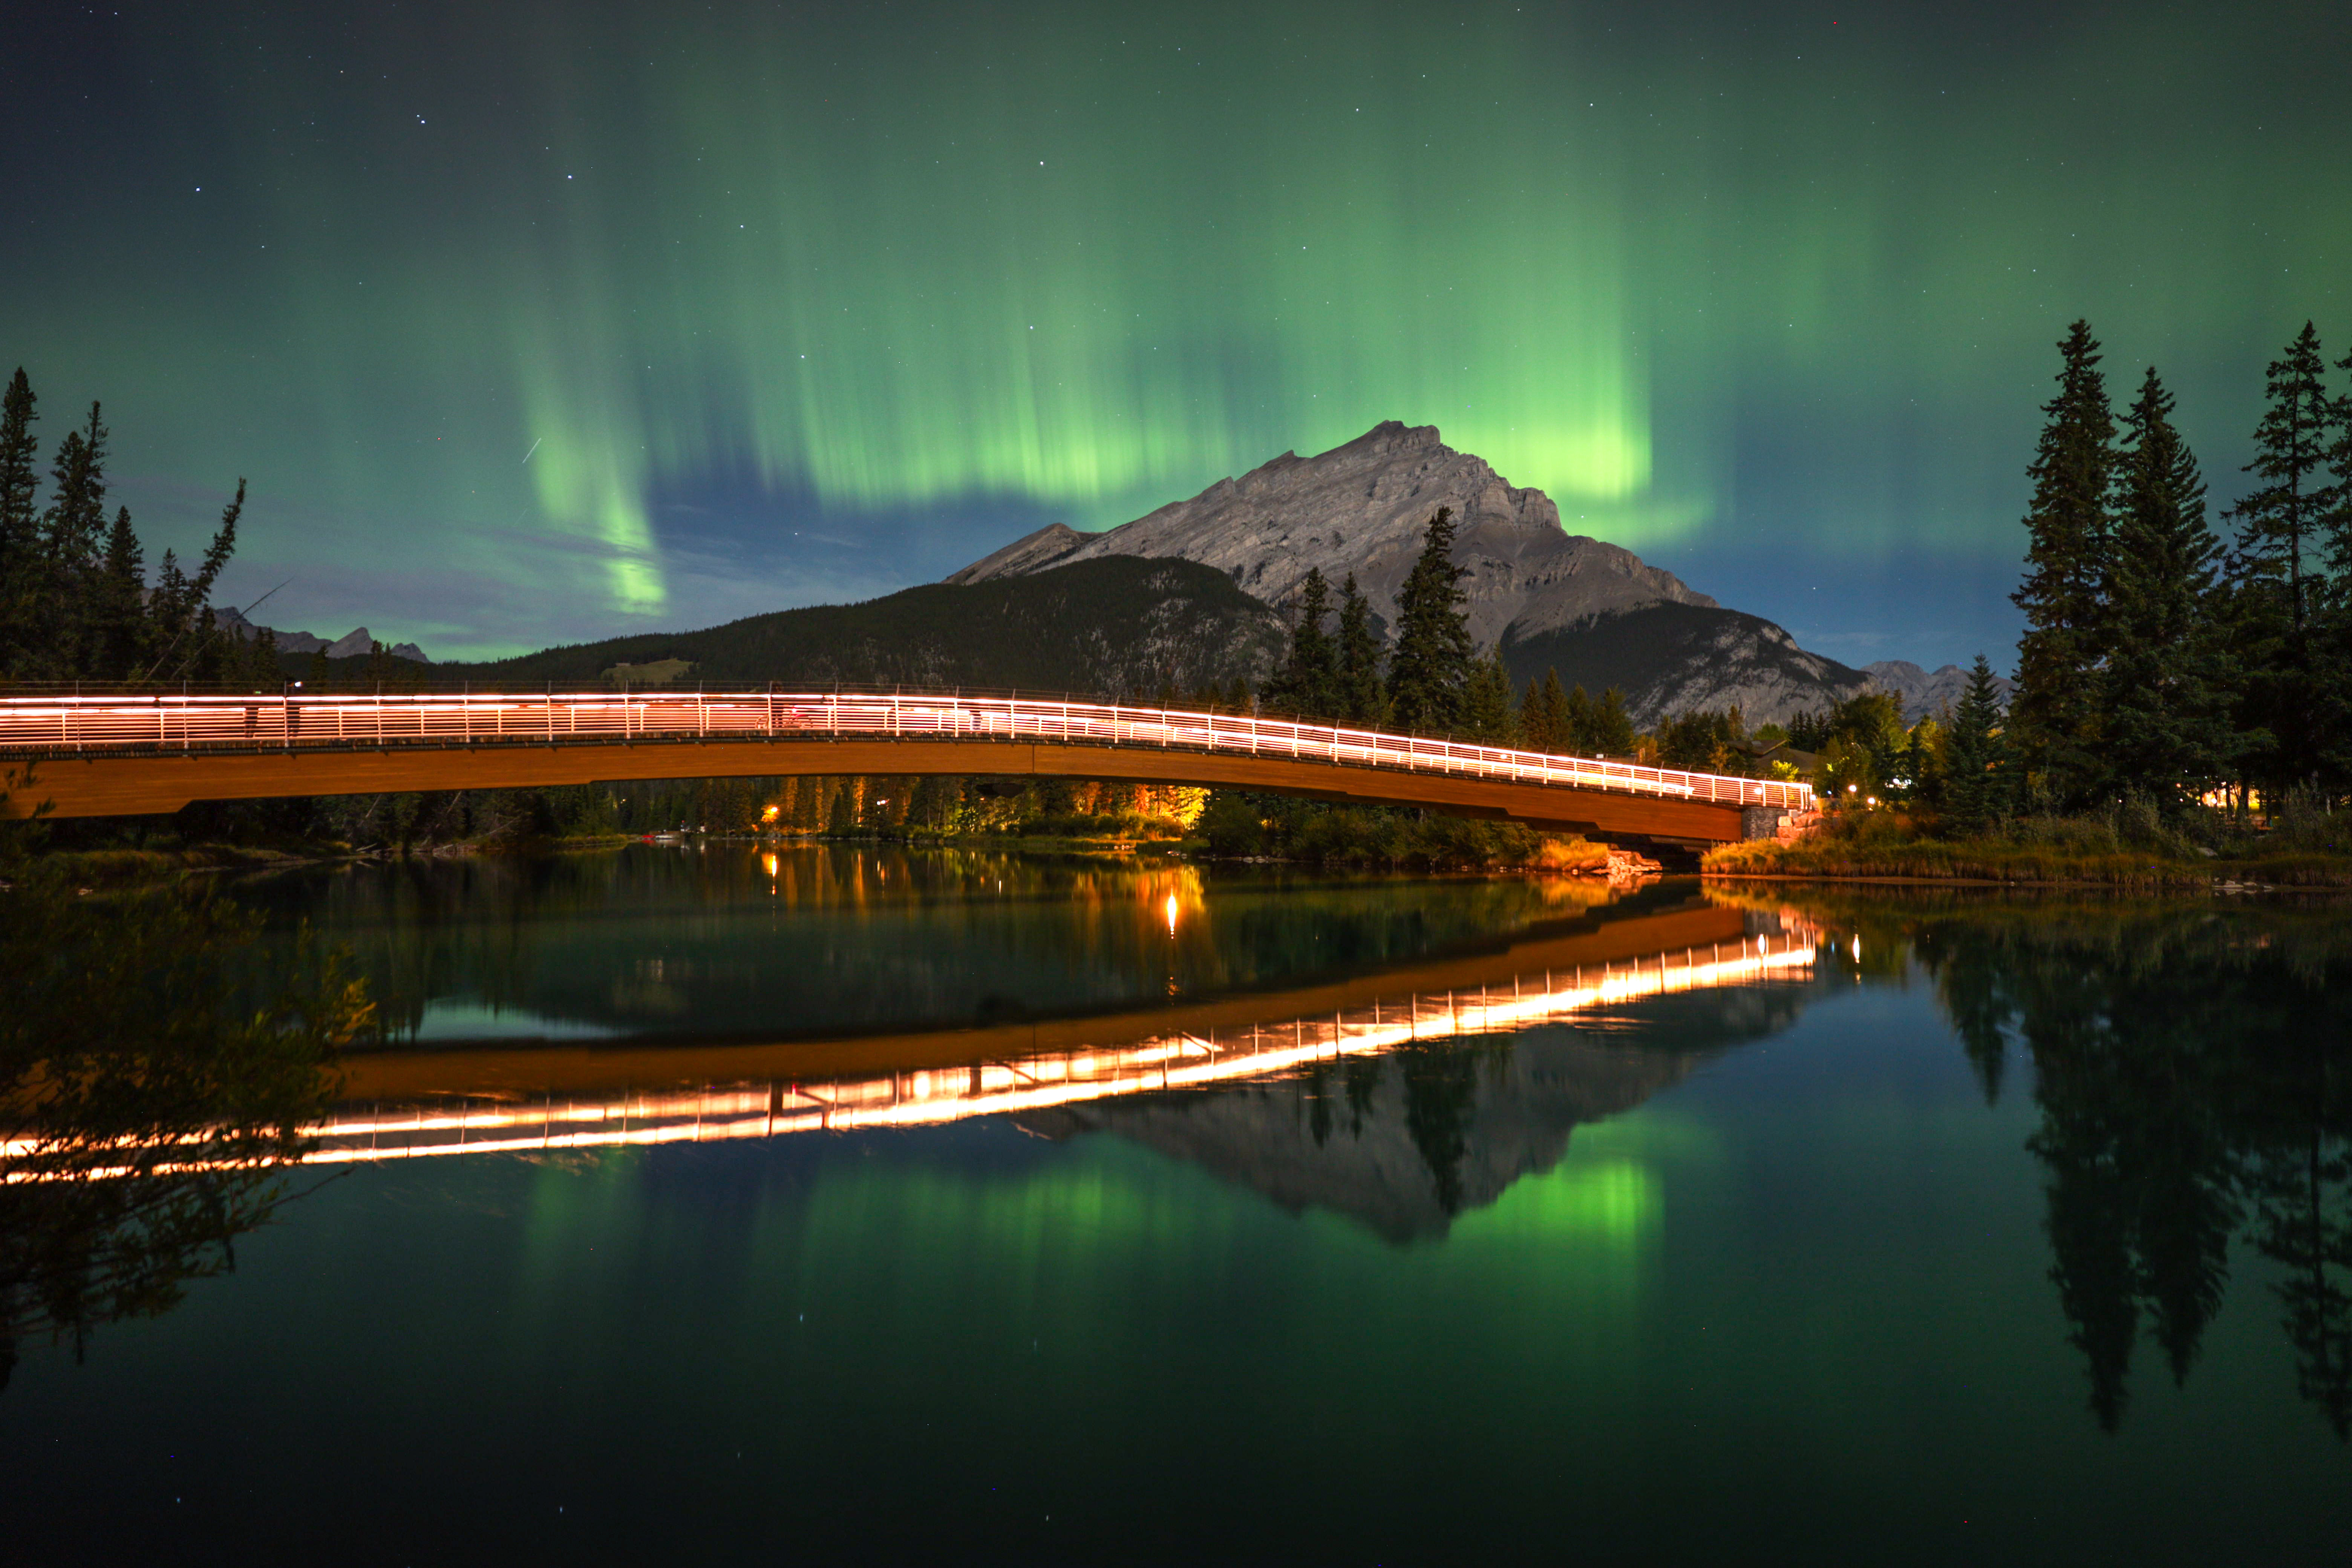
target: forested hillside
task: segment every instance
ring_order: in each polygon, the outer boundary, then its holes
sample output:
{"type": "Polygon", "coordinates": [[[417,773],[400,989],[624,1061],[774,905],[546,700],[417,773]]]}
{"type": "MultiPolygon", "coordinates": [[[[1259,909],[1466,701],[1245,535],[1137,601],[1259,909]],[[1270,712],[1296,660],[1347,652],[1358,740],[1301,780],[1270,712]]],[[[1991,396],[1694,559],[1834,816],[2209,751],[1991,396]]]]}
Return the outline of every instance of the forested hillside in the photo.
{"type": "MultiPolygon", "coordinates": [[[[1185,561],[1108,557],[1029,576],[961,586],[930,584],[857,605],[817,606],[767,614],[698,631],[648,634],[557,647],[501,661],[406,668],[397,673],[412,682],[593,689],[609,683],[730,686],[863,684],[990,688],[1111,695],[1260,683],[1277,661],[1286,632],[1281,617],[1213,569],[1185,561]]],[[[336,679],[363,679],[365,659],[335,661],[336,679]]]]}

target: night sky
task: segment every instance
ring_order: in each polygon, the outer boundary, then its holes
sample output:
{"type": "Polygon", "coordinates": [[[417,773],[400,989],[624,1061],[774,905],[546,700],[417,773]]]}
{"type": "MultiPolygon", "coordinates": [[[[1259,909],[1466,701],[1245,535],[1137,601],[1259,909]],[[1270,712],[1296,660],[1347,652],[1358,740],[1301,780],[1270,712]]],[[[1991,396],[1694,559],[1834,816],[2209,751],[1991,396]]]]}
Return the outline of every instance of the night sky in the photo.
{"type": "Polygon", "coordinates": [[[868,595],[935,577],[1046,521],[1112,525],[1286,450],[1319,451],[1389,417],[1423,424],[1557,500],[1570,528],[1621,542],[1838,658],[2008,659],[2025,467],[2064,323],[2089,315],[2122,391],[2157,363],[2218,492],[2236,493],[2266,360],[2311,316],[2334,359],[2352,339],[2352,6],[1533,5],[126,5],[101,9],[14,0],[0,21],[0,357],[32,374],[53,441],[79,404],[102,397],[117,436],[117,490],[156,543],[193,542],[240,473],[255,490],[228,601],[292,580],[257,618],[333,636],[359,622],[448,658],[868,595]]]}

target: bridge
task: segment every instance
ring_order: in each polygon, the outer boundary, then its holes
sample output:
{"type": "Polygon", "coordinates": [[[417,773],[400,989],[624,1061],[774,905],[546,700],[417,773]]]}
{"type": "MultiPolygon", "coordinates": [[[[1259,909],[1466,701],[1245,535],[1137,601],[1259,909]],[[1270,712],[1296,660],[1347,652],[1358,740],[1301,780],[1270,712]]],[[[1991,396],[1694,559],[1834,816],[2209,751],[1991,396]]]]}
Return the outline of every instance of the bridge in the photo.
{"type": "Polygon", "coordinates": [[[1723,776],[1270,718],[1156,707],[917,691],[331,695],[289,692],[275,695],[119,693],[0,698],[0,766],[10,775],[5,813],[26,816],[44,803],[57,817],[167,814],[199,800],[553,786],[647,779],[793,775],[995,775],[1250,789],[1359,805],[1412,806],[1548,829],[1701,845],[1750,837],[1780,813],[1809,808],[1811,784],[1723,776]]]}

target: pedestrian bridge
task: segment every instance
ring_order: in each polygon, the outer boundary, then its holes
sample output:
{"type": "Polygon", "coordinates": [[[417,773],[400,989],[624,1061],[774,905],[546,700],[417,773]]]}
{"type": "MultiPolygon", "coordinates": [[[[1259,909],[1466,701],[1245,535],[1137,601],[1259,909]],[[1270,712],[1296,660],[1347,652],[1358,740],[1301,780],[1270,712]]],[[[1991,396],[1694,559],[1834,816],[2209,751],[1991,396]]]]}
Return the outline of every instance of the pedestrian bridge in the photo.
{"type": "Polygon", "coordinates": [[[1741,839],[1747,813],[1806,810],[1811,784],[1735,778],[1276,719],[1166,708],[940,692],[768,691],[676,693],[313,695],[107,694],[0,698],[0,764],[8,773],[6,813],[22,816],[44,805],[58,817],[166,814],[200,800],[551,786],[643,779],[788,775],[1003,775],[1251,789],[1351,804],[1419,807],[1557,830],[1701,844],[1741,839]]]}

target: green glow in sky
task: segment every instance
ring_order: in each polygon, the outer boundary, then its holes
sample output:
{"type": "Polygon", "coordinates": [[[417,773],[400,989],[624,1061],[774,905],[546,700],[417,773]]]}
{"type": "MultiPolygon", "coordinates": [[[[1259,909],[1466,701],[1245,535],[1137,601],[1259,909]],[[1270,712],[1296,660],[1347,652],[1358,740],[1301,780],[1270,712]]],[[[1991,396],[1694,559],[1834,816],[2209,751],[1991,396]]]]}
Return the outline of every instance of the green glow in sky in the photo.
{"type": "Polygon", "coordinates": [[[257,497],[242,570],[257,588],[293,574],[289,624],[372,604],[453,654],[884,590],[949,569],[1047,518],[1105,527],[1290,449],[1318,451],[1388,417],[1425,424],[1558,500],[1570,528],[1658,552],[1735,603],[1741,586],[1704,574],[1763,548],[1797,562],[2012,559],[2022,467],[2057,332],[2088,312],[2120,365],[2165,365],[2210,472],[2234,468],[2267,355],[2308,314],[2338,343],[2352,333],[2352,206],[2312,184],[2352,152],[2352,110],[2320,63],[2347,25],[2333,10],[1794,14],[1757,7],[1255,5],[819,9],[408,8],[358,19],[255,5],[228,25],[92,20],[79,74],[8,79],[61,123],[56,155],[11,175],[28,221],[0,263],[0,352],[25,361],[54,408],[104,395],[149,515],[192,530],[207,497],[246,471],[257,497]],[[77,130],[100,92],[131,111],[77,130]]]}

